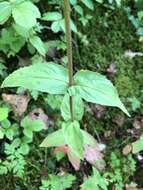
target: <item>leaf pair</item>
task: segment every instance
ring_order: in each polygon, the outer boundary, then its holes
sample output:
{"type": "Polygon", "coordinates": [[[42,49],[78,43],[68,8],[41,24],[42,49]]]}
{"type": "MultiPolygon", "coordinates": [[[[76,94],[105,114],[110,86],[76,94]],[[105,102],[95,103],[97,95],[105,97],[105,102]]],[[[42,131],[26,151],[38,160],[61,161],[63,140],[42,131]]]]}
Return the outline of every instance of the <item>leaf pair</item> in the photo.
{"type": "Polygon", "coordinates": [[[41,17],[39,10],[34,4],[28,1],[25,1],[20,3],[18,2],[12,3],[5,1],[4,1],[0,3],[0,24],[2,24],[6,22],[12,14],[15,22],[19,25],[25,28],[29,29],[36,25],[36,19],[41,17]]]}
{"type": "Polygon", "coordinates": [[[63,123],[62,128],[55,132],[47,136],[40,146],[43,147],[59,147],[65,145],[67,145],[70,149],[71,152],[77,157],[81,159],[83,159],[84,155],[84,145],[89,145],[93,147],[96,145],[96,142],[94,138],[89,134],[81,129],[79,123],[76,121],[72,122],[63,123]]]}
{"type": "MultiPolygon", "coordinates": [[[[65,94],[69,91],[70,96],[77,96],[74,101],[75,105],[77,104],[82,105],[82,101],[80,97],[89,102],[100,104],[102,105],[118,107],[129,116],[129,114],[124,106],[120,100],[116,89],[110,81],[104,76],[98,73],[86,70],[82,70],[76,73],[74,77],[74,86],[68,88],[68,72],[66,68],[57,64],[49,62],[51,63],[38,64],[32,65],[28,67],[22,68],[14,72],[5,79],[1,87],[23,87],[31,90],[35,90],[52,94],[65,94]]],[[[63,101],[62,105],[64,104],[61,109],[64,119],[68,121],[69,113],[67,113],[66,108],[69,109],[67,104],[69,96],[67,94],[63,101]]],[[[80,120],[82,116],[83,108],[81,108],[80,113],[75,119],[80,120]]]]}
{"type": "MultiPolygon", "coordinates": [[[[65,20],[62,15],[61,13],[54,11],[56,12],[48,12],[44,13],[43,17],[41,19],[45,21],[49,21],[53,23],[51,25],[51,29],[54,33],[58,33],[60,31],[66,32],[65,24],[65,20]]],[[[76,33],[77,33],[77,29],[75,24],[74,23],[72,19],[70,19],[71,30],[76,33]]]]}

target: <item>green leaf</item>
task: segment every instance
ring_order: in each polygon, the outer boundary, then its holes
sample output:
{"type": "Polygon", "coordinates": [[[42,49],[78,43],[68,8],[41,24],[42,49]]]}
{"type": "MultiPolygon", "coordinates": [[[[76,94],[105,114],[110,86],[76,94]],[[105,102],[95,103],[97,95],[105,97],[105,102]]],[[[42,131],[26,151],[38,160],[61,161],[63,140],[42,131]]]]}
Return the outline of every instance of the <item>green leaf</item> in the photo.
{"type": "Polygon", "coordinates": [[[12,12],[13,17],[16,23],[21,26],[25,28],[29,29],[36,25],[36,19],[41,17],[39,16],[41,16],[39,10],[34,4],[30,2],[25,1],[23,2],[15,5],[15,6],[12,12]]]}
{"type": "Polygon", "coordinates": [[[32,131],[33,131],[37,132],[42,130],[44,127],[44,122],[40,120],[32,120],[28,117],[26,117],[22,120],[21,125],[22,126],[24,127],[22,128],[28,129],[32,131]]]}
{"type": "Polygon", "coordinates": [[[12,145],[12,146],[16,148],[19,147],[20,143],[21,143],[21,139],[19,138],[17,138],[13,140],[12,145]]]}
{"type": "Polygon", "coordinates": [[[98,170],[95,168],[93,168],[93,172],[95,180],[96,181],[98,182],[98,185],[101,189],[106,190],[107,190],[107,186],[104,179],[100,174],[98,170]]]}
{"type": "Polygon", "coordinates": [[[35,90],[43,92],[47,92],[53,94],[63,94],[67,91],[68,85],[68,74],[67,69],[64,68],[64,67],[57,64],[51,63],[38,63],[40,64],[35,64],[28,67],[21,68],[17,70],[11,74],[6,78],[2,84],[2,88],[7,87],[22,87],[26,88],[30,90],[35,90]]]}
{"type": "Polygon", "coordinates": [[[7,21],[11,14],[12,10],[11,4],[9,2],[5,1],[4,1],[0,3],[0,24],[3,24],[7,21]]]}
{"type": "MultiPolygon", "coordinates": [[[[70,20],[70,26],[72,31],[76,33],[77,33],[77,28],[73,20],[71,18],[70,20]]],[[[62,32],[66,32],[65,23],[65,19],[61,19],[63,20],[58,21],[62,30],[64,31],[62,32]]]]}
{"type": "Polygon", "coordinates": [[[12,128],[8,128],[10,129],[6,130],[6,134],[5,132],[6,137],[10,140],[12,140],[14,135],[14,130],[12,128]]]}
{"type": "Polygon", "coordinates": [[[0,139],[3,139],[4,137],[4,133],[0,128],[0,139]]]}
{"type": "Polygon", "coordinates": [[[103,3],[103,0],[96,0],[96,2],[101,3],[103,3]]]}
{"type": "Polygon", "coordinates": [[[42,20],[47,21],[56,21],[62,19],[62,14],[58,12],[46,12],[45,14],[44,12],[44,16],[43,14],[42,20]]]}
{"type": "Polygon", "coordinates": [[[40,147],[54,147],[61,146],[66,144],[65,141],[63,134],[63,133],[62,129],[57,130],[56,132],[52,132],[54,133],[48,135],[41,144],[40,147]]]}
{"type": "Polygon", "coordinates": [[[7,107],[2,107],[4,108],[0,108],[0,121],[2,121],[6,119],[7,119],[8,115],[8,111],[9,112],[7,107]]]}
{"type": "Polygon", "coordinates": [[[64,143],[70,147],[72,152],[75,153],[76,156],[82,159],[83,159],[83,148],[84,150],[83,144],[84,146],[83,141],[83,137],[82,132],[81,132],[79,123],[76,121],[75,121],[71,123],[63,123],[62,127],[63,133],[65,140],[66,143],[64,143]]]}
{"type": "Polygon", "coordinates": [[[93,175],[91,176],[87,179],[85,181],[81,186],[81,189],[79,190],[98,190],[102,189],[103,190],[107,190],[107,186],[104,179],[100,174],[96,168],[93,168],[93,175]]]}
{"type": "Polygon", "coordinates": [[[21,26],[17,24],[13,24],[13,27],[14,29],[18,34],[26,39],[29,38],[30,32],[30,30],[21,26]]]}
{"type": "Polygon", "coordinates": [[[98,143],[97,142],[92,135],[91,135],[87,132],[83,130],[81,130],[83,138],[83,141],[84,145],[90,145],[92,147],[96,147],[94,146],[98,143]]]}
{"type": "Polygon", "coordinates": [[[22,143],[19,149],[20,153],[24,155],[27,155],[29,152],[30,148],[28,144],[24,143],[22,143]]]}
{"type": "Polygon", "coordinates": [[[77,0],[70,0],[70,2],[73,6],[77,4],[77,0]]]}
{"type": "Polygon", "coordinates": [[[49,105],[53,110],[60,110],[61,105],[63,98],[63,96],[61,95],[56,95],[48,94],[46,98],[44,99],[45,103],[49,105]]]}
{"type": "Polygon", "coordinates": [[[29,40],[30,42],[41,55],[45,56],[46,52],[44,45],[44,44],[41,39],[37,36],[32,36],[32,38],[31,36],[29,40]]]}
{"type": "Polygon", "coordinates": [[[75,84],[73,87],[69,88],[69,92],[71,96],[72,95],[78,94],[84,99],[88,102],[96,103],[99,104],[107,106],[112,106],[117,107],[119,108],[129,116],[129,114],[125,107],[120,100],[116,89],[110,81],[104,76],[98,73],[86,70],[82,70],[78,72],[77,72],[75,76],[74,77],[75,84]]]}
{"type": "MultiPolygon", "coordinates": [[[[84,105],[82,100],[80,96],[78,95],[72,97],[73,99],[73,114],[74,120],[81,120],[84,113],[84,105]]],[[[61,106],[61,113],[65,121],[67,121],[71,119],[70,108],[70,98],[69,94],[66,94],[63,99],[61,106]]]]}
{"type": "Polygon", "coordinates": [[[32,121],[31,119],[31,125],[32,131],[38,132],[42,130],[42,128],[43,130],[45,125],[44,122],[41,120],[34,120],[32,121]]]}
{"type": "Polygon", "coordinates": [[[22,120],[21,125],[24,129],[23,132],[25,135],[27,137],[31,139],[33,138],[33,133],[34,131],[37,132],[43,129],[44,128],[44,124],[43,121],[39,120],[31,120],[30,118],[26,117],[22,120]]]}
{"type": "Polygon", "coordinates": [[[60,26],[60,22],[58,21],[54,21],[51,26],[51,30],[55,33],[58,33],[60,31],[61,27],[60,26]]]}
{"type": "MultiPolygon", "coordinates": [[[[61,129],[59,130],[58,130],[48,135],[41,144],[40,147],[55,147],[65,145],[66,143],[62,129],[61,129]]],[[[83,138],[83,142],[85,146],[85,144],[88,145],[92,146],[94,147],[97,143],[96,141],[90,134],[83,130],[81,130],[83,138]]]]}
{"type": "Polygon", "coordinates": [[[73,180],[74,182],[76,178],[74,178],[76,177],[72,175],[67,173],[66,175],[66,173],[63,175],[53,175],[51,174],[49,175],[47,180],[42,180],[42,187],[41,185],[40,190],[65,190],[70,188],[71,187],[72,187],[73,180]]]}
{"type": "Polygon", "coordinates": [[[83,8],[81,6],[77,5],[75,6],[74,7],[74,8],[78,14],[79,13],[82,17],[84,15],[83,10],[83,8]]]}
{"type": "Polygon", "coordinates": [[[29,128],[24,128],[23,132],[25,136],[31,139],[33,139],[33,131],[29,128]]]}
{"type": "Polygon", "coordinates": [[[92,0],[81,0],[83,4],[84,2],[85,6],[92,10],[94,10],[94,5],[92,0]]]}
{"type": "Polygon", "coordinates": [[[122,2],[121,0],[115,0],[118,7],[120,7],[122,2]]]}
{"type": "Polygon", "coordinates": [[[72,187],[73,180],[74,182],[76,179],[76,177],[71,174],[66,174],[66,173],[62,176],[60,176],[60,182],[62,185],[62,190],[66,189],[70,189],[68,188],[72,187]]]}
{"type": "Polygon", "coordinates": [[[135,154],[143,150],[143,137],[140,138],[140,139],[133,143],[132,144],[133,150],[131,151],[135,154]]]}

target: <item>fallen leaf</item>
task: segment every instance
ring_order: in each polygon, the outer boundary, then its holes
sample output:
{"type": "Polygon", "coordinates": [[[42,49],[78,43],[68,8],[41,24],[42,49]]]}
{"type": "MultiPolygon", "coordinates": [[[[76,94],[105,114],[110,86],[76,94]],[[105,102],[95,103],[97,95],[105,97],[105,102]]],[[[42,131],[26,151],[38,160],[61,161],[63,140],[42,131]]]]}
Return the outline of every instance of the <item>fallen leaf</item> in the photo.
{"type": "Polygon", "coordinates": [[[21,95],[9,94],[2,94],[2,97],[3,101],[4,101],[12,106],[12,109],[16,116],[18,117],[22,116],[22,115],[27,109],[28,103],[30,100],[29,96],[25,95],[21,95]]]}
{"type": "Polygon", "coordinates": [[[140,190],[134,186],[133,186],[126,184],[125,187],[126,190],[140,190]]]}
{"type": "Polygon", "coordinates": [[[104,132],[104,136],[105,138],[109,138],[110,137],[112,132],[109,130],[104,132]]]}
{"type": "Polygon", "coordinates": [[[49,122],[49,120],[48,116],[44,113],[43,109],[39,108],[35,108],[35,109],[31,111],[28,115],[30,119],[35,120],[35,119],[38,120],[42,120],[45,124],[45,129],[47,129],[49,124],[48,120],[49,122]]]}
{"type": "Polygon", "coordinates": [[[128,155],[132,150],[132,146],[130,145],[126,145],[123,149],[122,151],[123,155],[128,155]]]}
{"type": "Polygon", "coordinates": [[[75,154],[70,151],[67,155],[70,162],[74,169],[77,171],[80,169],[80,160],[75,154]]]}
{"type": "Polygon", "coordinates": [[[143,117],[139,116],[137,117],[135,117],[133,122],[133,126],[136,130],[137,129],[143,128],[143,117]]]}
{"type": "Polygon", "coordinates": [[[103,161],[103,154],[101,152],[100,146],[98,145],[95,146],[97,147],[92,147],[88,145],[85,145],[84,149],[85,147],[84,157],[87,161],[88,162],[93,165],[95,165],[99,170],[103,170],[105,167],[105,165],[103,161]]]}

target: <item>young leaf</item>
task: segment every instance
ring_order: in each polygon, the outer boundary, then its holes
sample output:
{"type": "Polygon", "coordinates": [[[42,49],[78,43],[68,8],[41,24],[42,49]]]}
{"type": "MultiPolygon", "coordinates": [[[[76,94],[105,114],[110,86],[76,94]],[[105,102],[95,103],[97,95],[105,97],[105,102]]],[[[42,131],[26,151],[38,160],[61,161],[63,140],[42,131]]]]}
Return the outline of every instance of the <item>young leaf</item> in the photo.
{"type": "Polygon", "coordinates": [[[56,132],[52,132],[54,133],[48,135],[41,144],[40,147],[54,147],[61,146],[66,144],[65,141],[62,129],[57,130],[56,132]]]}
{"type": "Polygon", "coordinates": [[[8,115],[8,108],[4,107],[2,108],[0,108],[0,121],[7,119],[8,115]]]}
{"type": "Polygon", "coordinates": [[[38,132],[39,131],[43,129],[44,127],[44,122],[41,120],[31,120],[28,116],[26,117],[22,120],[21,124],[24,128],[28,128],[32,131],[38,132]]]}
{"type": "Polygon", "coordinates": [[[72,152],[75,153],[76,156],[82,159],[83,159],[83,154],[84,148],[82,132],[81,132],[79,123],[76,121],[75,121],[71,123],[63,123],[62,129],[63,131],[63,133],[65,140],[66,143],[64,143],[70,147],[72,152]]]}
{"type": "Polygon", "coordinates": [[[94,5],[92,0],[81,0],[83,4],[84,2],[85,6],[87,6],[89,9],[94,10],[94,5]]]}
{"type": "Polygon", "coordinates": [[[8,128],[10,129],[7,129],[5,133],[6,137],[10,140],[12,140],[14,135],[14,130],[12,128],[8,128]]]}
{"type": "Polygon", "coordinates": [[[11,4],[9,2],[5,1],[4,1],[0,3],[0,24],[3,24],[7,21],[11,14],[12,10],[11,4]]]}
{"type": "Polygon", "coordinates": [[[60,22],[58,21],[54,21],[51,26],[51,30],[55,33],[58,33],[60,31],[61,27],[60,26],[60,22]]]}
{"type": "Polygon", "coordinates": [[[63,94],[67,91],[68,85],[68,74],[67,69],[66,69],[62,66],[50,62],[50,63],[35,64],[28,67],[21,68],[17,70],[11,74],[6,78],[2,84],[2,87],[22,87],[26,88],[30,90],[35,90],[43,92],[47,92],[53,94],[63,94]]]}
{"type": "Polygon", "coordinates": [[[0,139],[3,139],[4,137],[4,133],[0,128],[0,139]]]}
{"type": "MultiPolygon", "coordinates": [[[[79,122],[82,118],[84,111],[84,105],[82,100],[80,96],[78,95],[74,96],[73,97],[73,114],[74,120],[79,120],[79,122]]],[[[71,119],[70,110],[70,98],[69,94],[66,94],[63,99],[61,106],[61,113],[65,121],[67,121],[71,119]]]]}
{"type": "Polygon", "coordinates": [[[33,133],[31,129],[30,130],[30,126],[29,128],[24,128],[23,132],[25,136],[29,138],[29,139],[33,139],[33,133]]]}
{"type": "Polygon", "coordinates": [[[33,135],[34,130],[36,132],[41,131],[44,127],[44,122],[40,120],[32,120],[27,117],[26,117],[22,120],[21,125],[24,129],[24,133],[27,137],[32,139],[33,135]]]}
{"type": "Polygon", "coordinates": [[[74,7],[77,3],[77,0],[70,0],[70,2],[74,7]]]}
{"type": "Polygon", "coordinates": [[[28,144],[26,143],[22,143],[19,149],[19,152],[24,155],[27,155],[29,152],[30,148],[28,144]]]}
{"type": "Polygon", "coordinates": [[[45,56],[46,52],[44,45],[44,44],[41,39],[37,36],[32,36],[32,38],[31,36],[29,40],[30,42],[41,55],[45,56]]]}
{"type": "Polygon", "coordinates": [[[77,72],[75,76],[74,77],[75,85],[69,89],[69,91],[71,95],[78,94],[84,99],[89,102],[95,103],[108,106],[112,106],[117,107],[119,108],[129,116],[129,114],[128,112],[120,100],[116,89],[110,81],[104,76],[98,73],[86,70],[82,70],[78,72],[77,72]]]}
{"type": "Polygon", "coordinates": [[[41,17],[39,16],[41,16],[38,8],[32,3],[28,1],[24,1],[24,2],[16,4],[12,12],[13,17],[16,23],[21,26],[28,29],[32,28],[36,23],[36,19],[41,17]]]}
{"type": "Polygon", "coordinates": [[[47,21],[56,21],[62,19],[62,14],[58,12],[48,12],[44,14],[42,18],[42,20],[47,21]]]}

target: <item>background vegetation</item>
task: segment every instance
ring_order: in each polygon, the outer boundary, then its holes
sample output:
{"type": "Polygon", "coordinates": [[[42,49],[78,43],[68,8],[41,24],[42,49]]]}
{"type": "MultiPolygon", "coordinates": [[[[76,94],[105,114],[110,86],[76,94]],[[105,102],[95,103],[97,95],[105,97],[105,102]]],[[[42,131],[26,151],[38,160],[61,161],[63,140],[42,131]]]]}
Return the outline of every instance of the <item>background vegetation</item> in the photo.
{"type": "MultiPolygon", "coordinates": [[[[140,140],[136,147],[133,143],[142,137],[143,125],[143,109],[142,105],[143,79],[143,52],[142,24],[143,12],[143,4],[141,0],[131,1],[110,0],[106,1],[98,0],[88,1],[71,1],[72,13],[72,19],[71,23],[73,34],[73,39],[74,71],[81,69],[89,69],[93,71],[97,71],[107,76],[114,84],[117,88],[121,98],[131,115],[130,119],[120,111],[115,108],[100,106],[101,105],[86,104],[84,117],[81,123],[84,129],[91,133],[104,147],[103,153],[105,164],[99,174],[97,170],[92,169],[92,166],[85,161],[81,162],[81,167],[79,171],[75,171],[65,156],[63,159],[61,154],[56,155],[53,149],[40,148],[39,145],[46,136],[60,127],[62,119],[60,113],[61,96],[57,95],[56,97],[48,94],[31,91],[21,88],[1,89],[0,112],[0,186],[1,190],[52,190],[77,189],[88,190],[88,182],[92,188],[92,181],[98,181],[97,189],[105,189],[100,185],[104,182],[108,189],[123,190],[135,190],[143,188],[143,159],[142,154],[143,144],[140,140]]],[[[0,0],[0,80],[1,82],[13,71],[21,67],[45,61],[53,61],[58,64],[67,65],[65,34],[65,28],[63,20],[63,12],[62,1],[51,0],[47,1],[43,0],[23,0],[16,0],[6,1],[0,0]],[[4,2],[16,3],[29,2],[36,6],[38,10],[33,17],[35,24],[27,23],[23,20],[18,19],[13,12],[3,17],[2,10],[4,6],[4,2]],[[28,28],[24,27],[25,23],[28,28]]]]}

